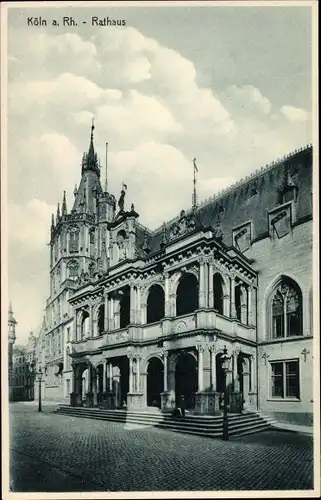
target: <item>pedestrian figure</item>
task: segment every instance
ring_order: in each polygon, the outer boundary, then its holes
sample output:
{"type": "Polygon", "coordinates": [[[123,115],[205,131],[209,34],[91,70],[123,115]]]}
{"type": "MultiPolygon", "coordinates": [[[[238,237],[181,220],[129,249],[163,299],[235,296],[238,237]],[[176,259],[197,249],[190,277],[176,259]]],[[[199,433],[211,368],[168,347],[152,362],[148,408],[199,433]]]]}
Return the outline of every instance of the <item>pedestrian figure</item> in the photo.
{"type": "Polygon", "coordinates": [[[181,395],[180,398],[180,406],[181,414],[184,419],[185,415],[186,404],[184,395],[181,395]]]}

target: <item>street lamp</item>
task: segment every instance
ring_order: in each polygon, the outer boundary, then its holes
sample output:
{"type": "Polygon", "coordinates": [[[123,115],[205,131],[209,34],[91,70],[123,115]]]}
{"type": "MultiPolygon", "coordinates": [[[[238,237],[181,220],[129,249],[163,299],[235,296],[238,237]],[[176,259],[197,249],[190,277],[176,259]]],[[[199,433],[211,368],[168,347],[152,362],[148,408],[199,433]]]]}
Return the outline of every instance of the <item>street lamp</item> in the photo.
{"type": "Polygon", "coordinates": [[[38,376],[39,388],[39,392],[38,409],[39,412],[42,411],[41,391],[41,386],[42,378],[43,372],[42,374],[41,366],[39,366],[38,376]]]}
{"type": "Polygon", "coordinates": [[[224,397],[223,418],[223,440],[229,440],[228,420],[227,409],[227,373],[229,370],[229,365],[231,357],[228,353],[226,346],[224,346],[223,353],[221,357],[222,364],[222,368],[224,375],[224,397]]]}

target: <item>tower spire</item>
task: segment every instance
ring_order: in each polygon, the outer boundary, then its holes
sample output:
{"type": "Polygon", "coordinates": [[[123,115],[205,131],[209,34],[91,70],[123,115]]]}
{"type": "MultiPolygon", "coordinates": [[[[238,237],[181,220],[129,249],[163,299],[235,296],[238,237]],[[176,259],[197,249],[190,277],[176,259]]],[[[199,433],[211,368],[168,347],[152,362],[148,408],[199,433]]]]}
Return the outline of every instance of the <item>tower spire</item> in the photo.
{"type": "Polygon", "coordinates": [[[94,123],[94,119],[92,119],[91,132],[90,137],[90,141],[88,153],[83,155],[82,162],[82,172],[84,172],[84,170],[94,170],[99,176],[100,174],[100,169],[98,163],[97,155],[94,148],[94,144],[93,140],[95,127],[94,123]]]}
{"type": "Polygon", "coordinates": [[[62,211],[62,215],[67,215],[67,211],[66,196],[66,191],[64,191],[63,194],[62,211]]]}
{"type": "Polygon", "coordinates": [[[194,212],[197,208],[197,199],[196,182],[197,182],[196,177],[196,172],[198,172],[198,168],[196,164],[196,158],[194,158],[193,161],[193,185],[192,204],[192,208],[194,212]]]}
{"type": "Polygon", "coordinates": [[[60,206],[58,202],[57,207],[57,213],[56,220],[57,224],[59,222],[60,214],[60,206]]]}

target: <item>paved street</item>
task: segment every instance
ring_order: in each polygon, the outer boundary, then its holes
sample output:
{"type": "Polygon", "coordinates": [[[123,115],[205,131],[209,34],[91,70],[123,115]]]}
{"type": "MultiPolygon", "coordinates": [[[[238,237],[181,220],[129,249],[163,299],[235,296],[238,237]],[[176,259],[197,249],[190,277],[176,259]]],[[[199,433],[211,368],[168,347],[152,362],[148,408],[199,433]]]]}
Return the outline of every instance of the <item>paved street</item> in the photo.
{"type": "Polygon", "coordinates": [[[313,485],[312,437],[288,432],[270,431],[255,435],[236,438],[228,442],[195,436],[182,435],[174,432],[146,427],[139,428],[118,423],[91,420],[52,414],[53,407],[44,406],[42,413],[38,413],[36,405],[13,403],[10,407],[11,437],[11,491],[47,491],[106,491],[235,490],[311,489],[313,485]]]}

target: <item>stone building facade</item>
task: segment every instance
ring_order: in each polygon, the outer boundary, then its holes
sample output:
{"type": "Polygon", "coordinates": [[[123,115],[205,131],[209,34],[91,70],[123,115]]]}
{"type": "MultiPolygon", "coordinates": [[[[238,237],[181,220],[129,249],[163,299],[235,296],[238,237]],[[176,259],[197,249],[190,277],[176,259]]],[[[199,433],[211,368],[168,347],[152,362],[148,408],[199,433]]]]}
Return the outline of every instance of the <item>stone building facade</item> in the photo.
{"type": "Polygon", "coordinates": [[[185,212],[153,232],[141,225],[135,207],[125,208],[126,188],[124,184],[117,206],[115,196],[103,191],[100,181],[100,166],[94,149],[92,129],[89,151],[83,157],[81,179],[72,210],[68,214],[64,195],[62,206],[51,226],[51,295],[47,302],[42,338],[46,364],[45,397],[70,398],[72,405],[97,405],[112,408],[125,406],[129,409],[144,409],[152,405],[171,410],[184,395],[187,408],[198,413],[213,413],[220,410],[224,383],[222,353],[225,346],[231,358],[227,379],[230,412],[260,410],[294,422],[311,423],[313,414],[312,361],[312,147],[307,146],[256,172],[245,180],[185,212]]]}
{"type": "Polygon", "coordinates": [[[8,377],[9,397],[9,401],[13,400],[13,351],[14,345],[16,338],[16,326],[17,322],[13,314],[12,305],[10,301],[8,312],[8,377]]]}
{"type": "Polygon", "coordinates": [[[35,394],[36,364],[35,351],[37,338],[32,331],[29,334],[27,345],[21,346],[17,345],[13,347],[12,358],[11,392],[11,401],[30,401],[34,400],[35,394]]]}

